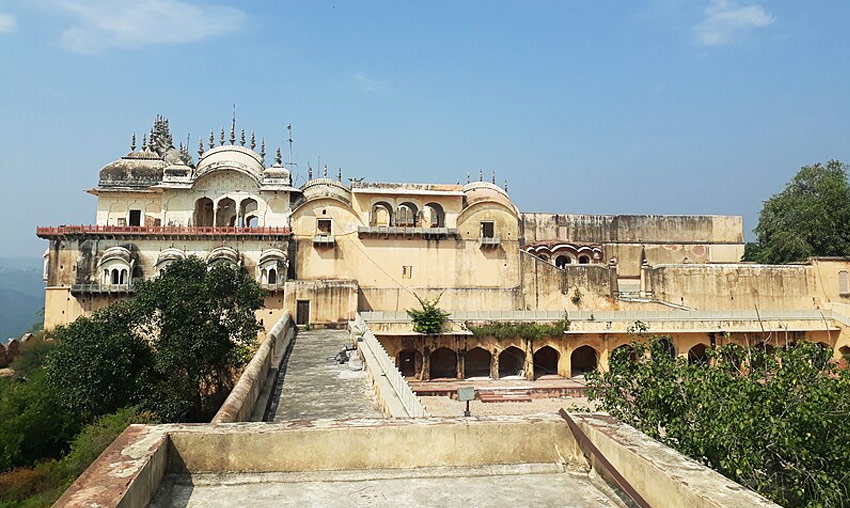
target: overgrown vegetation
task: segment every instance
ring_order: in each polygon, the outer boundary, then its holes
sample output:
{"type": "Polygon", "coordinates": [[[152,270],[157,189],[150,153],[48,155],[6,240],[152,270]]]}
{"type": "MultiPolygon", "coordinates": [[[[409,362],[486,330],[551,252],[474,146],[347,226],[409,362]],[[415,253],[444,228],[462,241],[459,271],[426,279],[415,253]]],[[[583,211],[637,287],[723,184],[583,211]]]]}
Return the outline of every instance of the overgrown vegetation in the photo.
{"type": "Polygon", "coordinates": [[[415,295],[421,306],[421,309],[407,309],[407,313],[413,321],[413,332],[422,333],[428,335],[438,334],[442,331],[450,315],[438,307],[442,293],[432,300],[425,299],[415,295]]]}
{"type": "Polygon", "coordinates": [[[13,361],[14,378],[0,381],[0,508],[48,506],[58,495],[129,423],[208,421],[232,386],[237,371],[250,357],[260,326],[253,313],[263,304],[263,291],[255,281],[232,266],[218,265],[211,268],[195,257],[173,263],[156,279],[139,283],[134,301],[119,302],[52,332],[52,340],[35,339],[23,344],[21,354],[13,361]]]}
{"type": "Polygon", "coordinates": [[[744,260],[765,263],[784,263],[804,260],[812,256],[850,256],[850,186],[847,179],[847,165],[834,159],[823,164],[819,163],[802,167],[782,192],[773,196],[764,203],[755,232],[758,241],[746,244],[744,260]]]}
{"type": "Polygon", "coordinates": [[[668,338],[651,337],[646,340],[637,340],[628,348],[616,348],[610,357],[608,373],[593,372],[587,375],[588,395],[613,416],[784,506],[845,506],[850,495],[850,444],[844,431],[850,423],[850,370],[838,368],[831,359],[832,351],[817,344],[805,342],[789,349],[778,349],[774,352],[732,344],[708,350],[706,362],[691,362],[670,354],[668,338]]]}
{"type": "Polygon", "coordinates": [[[480,325],[476,325],[468,322],[466,324],[467,329],[472,332],[474,337],[492,337],[498,339],[504,339],[521,338],[529,340],[538,340],[548,337],[559,337],[570,328],[570,322],[568,318],[567,312],[565,312],[563,318],[559,321],[554,323],[518,322],[491,322],[480,325]]]}

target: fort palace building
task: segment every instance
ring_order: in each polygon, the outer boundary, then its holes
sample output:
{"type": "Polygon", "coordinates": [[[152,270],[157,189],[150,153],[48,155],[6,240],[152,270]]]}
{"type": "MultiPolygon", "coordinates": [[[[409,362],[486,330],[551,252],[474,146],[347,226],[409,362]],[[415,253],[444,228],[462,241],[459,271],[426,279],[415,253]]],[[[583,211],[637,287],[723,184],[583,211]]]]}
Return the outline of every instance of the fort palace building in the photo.
{"type": "Polygon", "coordinates": [[[45,256],[45,327],[51,329],[133,294],[136,281],[153,278],[172,261],[194,255],[211,264],[229,262],[252,276],[268,291],[258,317],[269,330],[287,309],[300,325],[331,325],[347,322],[360,312],[405,377],[419,381],[440,378],[575,377],[597,366],[605,368],[611,351],[632,341],[628,328],[640,320],[653,332],[671,336],[674,353],[698,362],[710,346],[731,341],[776,348],[807,339],[836,349],[836,358],[850,351],[850,298],[849,261],[842,259],[812,259],[803,264],[772,266],[743,263],[743,220],[738,216],[586,215],[520,212],[504,187],[483,178],[458,185],[343,181],[342,174],[312,174],[298,187],[279,153],[268,157],[263,143],[232,125],[226,140],[224,130],[201,142],[194,157],[186,146],[174,146],[167,119],[159,118],[137,148],[134,136],[130,152],[102,168],[92,194],[98,199],[94,224],[37,228],[38,236],[50,241],[45,256]],[[566,316],[570,324],[564,335],[537,340],[475,336],[468,323],[560,320],[566,316]],[[417,299],[441,296],[440,307],[452,313],[447,330],[434,337],[414,333],[404,309],[418,307],[417,299]]]}

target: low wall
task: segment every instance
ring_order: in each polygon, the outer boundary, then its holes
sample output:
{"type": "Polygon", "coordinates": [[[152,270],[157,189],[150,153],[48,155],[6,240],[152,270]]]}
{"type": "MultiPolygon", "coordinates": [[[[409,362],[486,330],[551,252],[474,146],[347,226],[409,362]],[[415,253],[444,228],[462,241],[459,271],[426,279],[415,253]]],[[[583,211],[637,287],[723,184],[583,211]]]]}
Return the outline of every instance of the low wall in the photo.
{"type": "MultiPolygon", "coordinates": [[[[605,265],[569,265],[565,268],[561,269],[526,252],[520,252],[522,282],[523,306],[514,308],[539,311],[554,310],[576,310],[584,308],[613,310],[616,304],[613,298],[612,286],[616,287],[617,275],[616,270],[605,265]]],[[[485,305],[476,307],[476,309],[508,310],[485,305]]]]}
{"type": "Polygon", "coordinates": [[[676,508],[684,506],[695,508],[734,508],[779,507],[769,500],[654,440],[630,426],[622,424],[605,414],[577,414],[571,416],[587,436],[611,464],[642,497],[654,508],[676,508]]]}
{"type": "Polygon", "coordinates": [[[227,423],[249,421],[270,369],[272,360],[288,348],[294,334],[295,328],[289,311],[285,311],[282,316],[267,334],[254,356],[241,374],[236,384],[222,406],[213,418],[212,423],[227,423]]]}
{"type": "Polygon", "coordinates": [[[391,418],[419,418],[427,416],[425,409],[386,351],[358,313],[352,324],[352,332],[358,335],[358,349],[363,357],[367,372],[375,390],[378,401],[384,415],[391,418]]]}

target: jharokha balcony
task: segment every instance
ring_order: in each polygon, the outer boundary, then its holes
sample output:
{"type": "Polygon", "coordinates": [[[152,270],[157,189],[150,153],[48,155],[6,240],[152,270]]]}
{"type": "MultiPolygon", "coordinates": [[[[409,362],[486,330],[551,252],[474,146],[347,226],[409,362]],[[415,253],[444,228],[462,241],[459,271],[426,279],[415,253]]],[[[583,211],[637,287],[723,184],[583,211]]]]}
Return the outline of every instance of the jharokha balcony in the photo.
{"type": "Polygon", "coordinates": [[[36,232],[38,237],[48,239],[65,239],[85,236],[103,238],[130,238],[137,237],[160,238],[232,237],[287,237],[291,235],[290,227],[198,227],[176,226],[129,226],[63,225],[56,227],[38,227],[36,232]]]}

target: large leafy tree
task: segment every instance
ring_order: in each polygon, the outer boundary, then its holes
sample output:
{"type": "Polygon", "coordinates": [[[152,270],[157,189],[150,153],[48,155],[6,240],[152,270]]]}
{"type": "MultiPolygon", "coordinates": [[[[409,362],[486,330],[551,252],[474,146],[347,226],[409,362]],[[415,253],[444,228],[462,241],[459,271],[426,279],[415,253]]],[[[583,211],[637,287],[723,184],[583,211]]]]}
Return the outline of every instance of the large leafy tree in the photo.
{"type": "Polygon", "coordinates": [[[784,506],[845,506],[850,494],[850,444],[844,431],[850,423],[850,370],[838,368],[830,359],[833,351],[818,344],[806,342],[790,348],[777,348],[775,352],[732,344],[708,350],[708,362],[692,362],[670,355],[666,341],[659,336],[634,341],[632,349],[618,348],[612,354],[608,372],[588,374],[588,395],[613,416],[771,499],[784,506]]]}
{"type": "Polygon", "coordinates": [[[156,388],[150,392],[149,405],[164,421],[199,420],[208,417],[231,387],[235,368],[247,362],[260,329],[254,313],[264,304],[264,292],[255,281],[235,267],[225,264],[217,264],[211,268],[198,258],[191,258],[170,264],[158,278],[139,283],[133,305],[139,333],[147,338],[153,350],[153,366],[156,388]]]}
{"type": "Polygon", "coordinates": [[[759,222],[755,230],[757,242],[746,247],[745,259],[765,263],[781,263],[804,260],[811,256],[850,256],[850,186],[847,179],[847,165],[835,160],[831,160],[826,163],[802,167],[782,192],[773,196],[765,202],[759,216],[759,222]]]}

